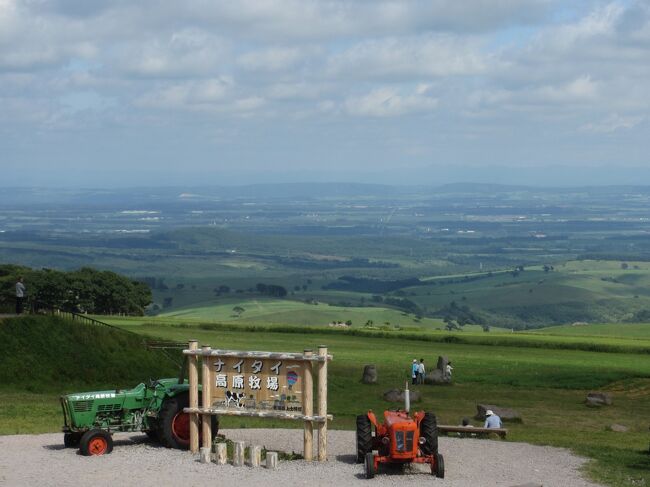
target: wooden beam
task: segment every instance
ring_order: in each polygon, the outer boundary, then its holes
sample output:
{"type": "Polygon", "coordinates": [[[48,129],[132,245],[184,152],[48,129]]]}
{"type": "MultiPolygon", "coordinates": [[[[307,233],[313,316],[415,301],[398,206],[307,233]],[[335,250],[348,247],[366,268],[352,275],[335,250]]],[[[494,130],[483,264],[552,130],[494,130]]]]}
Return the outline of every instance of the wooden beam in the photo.
{"type": "MultiPolygon", "coordinates": [[[[203,408],[209,408],[211,405],[211,386],[212,382],[211,375],[211,362],[210,358],[204,355],[202,362],[202,404],[203,408]]],[[[211,449],[212,431],[210,418],[202,418],[202,447],[205,448],[211,449]]],[[[210,349],[209,345],[205,345],[201,348],[205,351],[210,349]]]]}
{"type": "MultiPolygon", "coordinates": [[[[190,408],[198,408],[198,357],[195,355],[189,358],[188,370],[189,388],[189,404],[190,408]]],[[[190,413],[190,451],[196,454],[199,450],[199,418],[195,411],[194,413],[190,413]]],[[[189,345],[189,350],[194,351],[198,349],[198,340],[190,340],[189,345]]]]}
{"type": "Polygon", "coordinates": [[[466,426],[438,425],[437,428],[439,433],[460,433],[469,435],[473,434],[478,435],[498,434],[502,438],[506,437],[508,430],[504,428],[489,428],[466,426]]]}
{"type": "MultiPolygon", "coordinates": [[[[328,386],[327,381],[327,359],[328,361],[327,347],[323,345],[319,346],[318,355],[324,359],[320,362],[318,362],[318,416],[327,418],[327,390],[328,386]]],[[[318,423],[318,461],[327,461],[327,421],[318,423]]]]}
{"type": "MultiPolygon", "coordinates": [[[[312,366],[312,362],[308,360],[303,363],[303,391],[302,400],[303,414],[308,417],[313,415],[313,389],[312,366]]],[[[305,461],[312,461],[313,457],[313,423],[307,420],[304,424],[304,435],[303,454],[305,461]]],[[[313,350],[304,350],[304,356],[309,358],[313,355],[313,350]]]]}
{"type": "Polygon", "coordinates": [[[202,408],[193,408],[189,407],[184,409],[184,412],[189,413],[194,413],[206,415],[225,415],[249,417],[262,417],[279,419],[296,420],[318,422],[322,422],[333,419],[333,415],[329,414],[325,417],[317,416],[307,416],[303,414],[283,411],[267,410],[269,411],[251,411],[243,409],[229,408],[215,408],[211,407],[206,409],[202,408]]]}
{"type": "Polygon", "coordinates": [[[195,349],[185,349],[182,354],[193,356],[215,356],[241,358],[270,359],[285,360],[306,360],[314,362],[322,362],[334,359],[332,355],[313,355],[308,357],[303,354],[299,353],[269,352],[251,351],[221,350],[215,350],[211,349],[207,351],[195,349]]]}

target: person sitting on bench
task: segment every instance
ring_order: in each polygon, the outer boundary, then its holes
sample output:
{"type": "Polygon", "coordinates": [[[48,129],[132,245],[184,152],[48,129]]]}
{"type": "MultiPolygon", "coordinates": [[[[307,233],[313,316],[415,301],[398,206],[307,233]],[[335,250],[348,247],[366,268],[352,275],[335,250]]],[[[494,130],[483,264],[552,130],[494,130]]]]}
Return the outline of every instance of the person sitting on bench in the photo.
{"type": "Polygon", "coordinates": [[[484,428],[498,428],[498,429],[502,428],[502,423],[501,418],[497,415],[491,410],[487,410],[486,413],[486,417],[485,421],[484,428]]]}

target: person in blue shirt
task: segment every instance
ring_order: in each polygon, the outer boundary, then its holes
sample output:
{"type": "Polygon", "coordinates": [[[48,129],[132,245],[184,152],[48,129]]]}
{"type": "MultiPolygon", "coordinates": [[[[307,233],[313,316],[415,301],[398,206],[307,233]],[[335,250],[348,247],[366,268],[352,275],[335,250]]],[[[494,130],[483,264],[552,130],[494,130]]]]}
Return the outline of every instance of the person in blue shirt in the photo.
{"type": "Polygon", "coordinates": [[[416,384],[418,379],[419,369],[419,365],[417,361],[417,359],[413,359],[412,366],[412,384],[416,384]]]}
{"type": "Polygon", "coordinates": [[[498,415],[494,414],[492,410],[487,410],[486,413],[486,418],[484,426],[484,428],[500,428],[502,427],[502,423],[501,419],[498,415]]]}

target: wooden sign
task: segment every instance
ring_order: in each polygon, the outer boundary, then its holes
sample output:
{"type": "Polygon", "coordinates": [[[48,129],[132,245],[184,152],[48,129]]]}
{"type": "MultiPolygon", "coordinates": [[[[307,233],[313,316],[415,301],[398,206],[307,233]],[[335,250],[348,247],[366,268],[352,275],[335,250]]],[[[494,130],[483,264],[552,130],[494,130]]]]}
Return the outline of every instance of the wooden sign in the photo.
{"type": "Polygon", "coordinates": [[[206,345],[199,349],[197,341],[191,340],[188,349],[182,352],[189,357],[189,406],[183,411],[190,414],[190,450],[195,454],[199,449],[199,422],[201,426],[203,446],[207,451],[211,446],[211,421],[199,421],[199,415],[228,415],[299,420],[304,422],[304,458],[308,461],[312,460],[313,440],[313,423],[317,424],[318,438],[318,461],[325,461],[327,457],[327,421],[333,418],[327,412],[327,365],[332,356],[328,355],[326,346],[320,346],[316,355],[309,349],[301,353],[288,353],[222,350],[213,349],[206,345]],[[314,415],[314,367],[318,378],[317,413],[314,415]],[[199,357],[201,361],[201,404],[199,404],[199,357]]]}
{"type": "Polygon", "coordinates": [[[302,412],[303,365],[301,361],[273,359],[228,357],[216,356],[208,358],[213,380],[211,386],[211,407],[219,407],[245,410],[250,411],[279,411],[302,412]]]}

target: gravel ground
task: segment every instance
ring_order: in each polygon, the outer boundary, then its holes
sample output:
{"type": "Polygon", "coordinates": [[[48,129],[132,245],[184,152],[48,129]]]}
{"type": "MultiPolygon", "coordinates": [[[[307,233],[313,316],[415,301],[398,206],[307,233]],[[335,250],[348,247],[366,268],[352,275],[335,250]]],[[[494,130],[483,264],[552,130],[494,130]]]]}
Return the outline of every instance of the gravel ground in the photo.
{"type": "MultiPolygon", "coordinates": [[[[186,452],[166,449],[149,442],[144,435],[116,434],[113,454],[96,457],[83,457],[74,449],[63,449],[61,434],[0,436],[0,485],[15,486],[59,486],[63,485],[124,486],[188,486],[219,485],[244,487],[265,486],[387,485],[433,485],[441,487],[467,487],[514,486],[524,484],[564,487],[598,487],[582,478],[579,471],[585,460],[563,449],[500,441],[451,438],[440,438],[439,448],[445,459],[446,479],[436,479],[429,474],[429,469],[423,465],[408,467],[404,472],[383,470],[372,480],[365,480],[362,466],[354,463],[354,433],[349,431],[329,431],[329,462],[309,464],[303,461],[281,461],[277,471],[269,471],[264,468],[221,466],[199,463],[198,457],[186,452]]],[[[223,430],[228,438],[263,445],[272,450],[302,451],[302,430],[272,429],[223,430]]]]}

